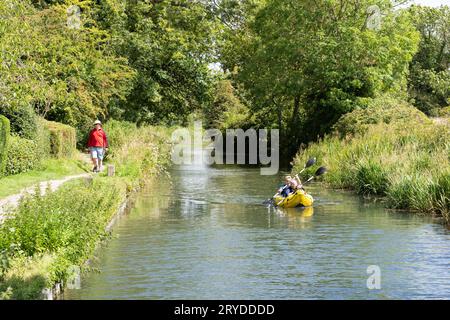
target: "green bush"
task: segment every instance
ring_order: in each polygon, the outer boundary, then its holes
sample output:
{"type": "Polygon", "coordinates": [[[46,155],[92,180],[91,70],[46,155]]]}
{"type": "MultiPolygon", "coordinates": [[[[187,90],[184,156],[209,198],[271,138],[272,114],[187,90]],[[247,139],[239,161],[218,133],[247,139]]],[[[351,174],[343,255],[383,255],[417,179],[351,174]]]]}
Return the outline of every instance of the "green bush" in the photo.
{"type": "Polygon", "coordinates": [[[33,140],[36,136],[38,125],[38,119],[35,112],[31,106],[26,105],[12,109],[13,108],[4,108],[0,109],[0,113],[9,119],[11,132],[12,133],[26,139],[33,140]]]}
{"type": "Polygon", "coordinates": [[[240,100],[236,95],[232,84],[230,80],[222,80],[217,83],[214,94],[214,100],[211,106],[209,105],[204,111],[205,119],[209,128],[217,128],[220,130],[224,130],[230,128],[243,128],[249,117],[249,110],[240,100]]]}
{"type": "Polygon", "coordinates": [[[104,128],[108,137],[110,145],[109,154],[109,161],[116,166],[116,171],[118,176],[127,178],[135,182],[150,176],[163,172],[165,167],[170,162],[170,146],[167,138],[169,134],[170,129],[158,127],[137,127],[133,123],[122,121],[110,120],[105,124],[104,128]]]}
{"type": "Polygon", "coordinates": [[[382,123],[388,124],[393,123],[406,123],[410,124],[414,123],[421,124],[431,122],[426,115],[412,106],[405,102],[396,100],[397,99],[386,96],[372,100],[366,109],[357,109],[342,116],[339,120],[333,127],[334,132],[338,134],[341,138],[349,135],[362,134],[367,131],[368,127],[375,124],[382,123]]]}
{"type": "Polygon", "coordinates": [[[0,115],[0,178],[3,174],[5,169],[6,163],[8,146],[10,133],[10,125],[9,120],[5,117],[0,115]]]}
{"type": "Polygon", "coordinates": [[[107,135],[109,143],[113,146],[120,146],[124,145],[128,141],[130,136],[135,134],[137,132],[137,128],[135,124],[130,122],[124,121],[119,121],[111,119],[103,127],[107,135]]]}
{"type": "Polygon", "coordinates": [[[18,136],[11,136],[7,155],[5,173],[7,175],[13,175],[29,171],[36,168],[40,165],[41,161],[41,155],[39,149],[38,143],[35,141],[22,138],[18,136]]]}
{"type": "Polygon", "coordinates": [[[51,139],[50,132],[45,126],[45,122],[47,121],[42,118],[38,118],[38,127],[35,140],[38,146],[38,149],[40,157],[44,159],[47,158],[51,157],[51,139]]]}
{"type": "Polygon", "coordinates": [[[73,154],[76,149],[76,131],[73,127],[59,123],[50,121],[43,120],[44,127],[50,132],[50,147],[51,153],[54,157],[59,158],[69,157],[73,155],[73,154]]]}

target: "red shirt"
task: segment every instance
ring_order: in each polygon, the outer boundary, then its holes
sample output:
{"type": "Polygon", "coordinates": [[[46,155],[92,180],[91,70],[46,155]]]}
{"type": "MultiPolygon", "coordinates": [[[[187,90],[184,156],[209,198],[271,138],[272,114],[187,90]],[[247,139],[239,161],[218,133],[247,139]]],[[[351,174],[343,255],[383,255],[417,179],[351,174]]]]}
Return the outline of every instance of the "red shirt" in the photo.
{"type": "Polygon", "coordinates": [[[108,142],[106,134],[102,128],[98,129],[98,130],[94,128],[90,133],[89,136],[88,143],[88,147],[97,147],[108,148],[109,145],[108,142]]]}

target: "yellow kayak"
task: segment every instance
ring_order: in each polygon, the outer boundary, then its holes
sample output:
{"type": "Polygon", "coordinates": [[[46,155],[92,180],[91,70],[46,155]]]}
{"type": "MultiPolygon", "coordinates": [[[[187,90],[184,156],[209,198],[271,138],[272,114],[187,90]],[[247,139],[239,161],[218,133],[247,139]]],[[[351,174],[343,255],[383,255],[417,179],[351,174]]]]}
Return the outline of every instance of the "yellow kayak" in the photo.
{"type": "Polygon", "coordinates": [[[273,199],[276,205],[283,208],[294,208],[300,206],[308,207],[312,205],[314,201],[313,197],[302,190],[297,190],[297,191],[291,194],[287,197],[286,198],[281,196],[282,195],[276,195],[273,199]]]}

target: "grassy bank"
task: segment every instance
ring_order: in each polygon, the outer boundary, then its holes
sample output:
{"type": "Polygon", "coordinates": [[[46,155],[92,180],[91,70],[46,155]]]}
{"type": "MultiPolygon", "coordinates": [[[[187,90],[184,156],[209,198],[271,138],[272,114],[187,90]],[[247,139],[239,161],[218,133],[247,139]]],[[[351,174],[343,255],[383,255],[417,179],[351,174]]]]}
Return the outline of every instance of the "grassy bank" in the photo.
{"type": "Polygon", "coordinates": [[[323,179],[331,187],[355,190],[359,194],[367,196],[383,196],[387,207],[395,209],[405,209],[415,211],[420,214],[430,214],[442,216],[448,224],[450,216],[450,134],[449,127],[445,125],[437,125],[423,117],[414,110],[404,106],[384,109],[375,107],[365,111],[359,111],[341,120],[336,127],[335,133],[299,151],[294,160],[293,172],[298,172],[308,158],[314,156],[318,158],[318,162],[328,167],[329,171],[323,179]]]}
{"type": "Polygon", "coordinates": [[[111,149],[107,162],[116,165],[116,177],[107,177],[103,174],[97,175],[92,181],[84,180],[69,182],[57,191],[45,196],[36,195],[25,198],[17,209],[13,211],[14,217],[5,221],[0,227],[0,298],[11,299],[37,299],[41,297],[42,289],[52,287],[55,283],[69,280],[73,266],[81,266],[94,252],[96,245],[107,237],[106,226],[130,192],[148,179],[162,173],[169,160],[168,130],[154,127],[135,128],[134,124],[112,121],[104,127],[109,134],[111,149]]]}
{"type": "Polygon", "coordinates": [[[18,193],[23,189],[31,186],[39,182],[61,178],[65,176],[79,174],[89,170],[81,153],[76,151],[76,130],[68,125],[49,121],[36,116],[33,110],[20,109],[18,114],[9,114],[10,119],[0,115],[0,198],[18,193]]]}
{"type": "Polygon", "coordinates": [[[19,193],[23,189],[34,185],[39,182],[63,178],[64,177],[70,175],[75,175],[84,173],[90,169],[82,160],[77,158],[82,156],[81,154],[77,154],[71,159],[52,159],[52,158],[43,160],[39,169],[35,169],[27,172],[1,178],[0,191],[0,199],[10,195],[19,193]]]}

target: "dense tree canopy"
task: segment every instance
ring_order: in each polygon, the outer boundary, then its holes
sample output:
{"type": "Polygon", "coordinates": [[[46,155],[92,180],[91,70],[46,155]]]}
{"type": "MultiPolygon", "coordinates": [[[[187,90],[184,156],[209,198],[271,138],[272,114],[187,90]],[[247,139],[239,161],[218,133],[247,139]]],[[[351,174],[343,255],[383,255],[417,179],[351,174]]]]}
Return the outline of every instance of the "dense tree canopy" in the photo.
{"type": "Polygon", "coordinates": [[[168,122],[179,122],[196,109],[200,109],[204,103],[209,102],[209,91],[212,85],[212,79],[209,73],[208,64],[213,61],[214,51],[214,40],[217,30],[217,22],[207,8],[203,5],[194,1],[185,0],[181,1],[127,1],[124,12],[127,21],[118,32],[119,41],[115,47],[120,55],[125,56],[129,59],[130,65],[139,73],[126,103],[119,105],[124,117],[132,121],[153,123],[168,122]]]}
{"type": "Polygon", "coordinates": [[[415,53],[419,37],[406,13],[394,13],[390,1],[297,1],[271,0],[249,23],[247,29],[233,39],[235,48],[242,48],[237,57],[235,52],[230,59],[236,62],[237,71],[235,79],[238,83],[242,83],[253,98],[253,109],[269,108],[277,118],[278,126],[298,142],[311,140],[318,134],[323,134],[342,115],[358,107],[365,107],[369,99],[385,92],[398,92],[405,88],[408,65],[415,53]],[[384,13],[379,29],[368,28],[368,21],[371,17],[368,8],[375,3],[384,13]],[[304,121],[308,121],[308,127],[300,131],[299,122],[302,112],[304,121]]]}
{"type": "Polygon", "coordinates": [[[3,114],[30,106],[46,118],[82,127],[95,118],[120,117],[133,121],[153,123],[170,122],[182,123],[191,112],[209,102],[213,79],[210,74],[208,65],[214,58],[214,42],[218,21],[203,4],[186,0],[180,1],[131,1],[119,0],[97,1],[48,1],[6,0],[1,2],[2,19],[0,23],[0,98],[3,114]],[[80,8],[80,28],[70,28],[67,21],[71,13],[67,10],[74,4],[80,8]]]}
{"type": "Polygon", "coordinates": [[[0,82],[0,98],[2,111],[7,113],[30,106],[39,114],[47,118],[79,126],[98,116],[106,116],[109,103],[117,99],[124,99],[130,89],[131,81],[134,77],[134,71],[129,67],[126,58],[118,57],[109,46],[110,35],[97,27],[95,21],[91,19],[91,11],[89,6],[83,6],[85,24],[79,29],[72,29],[67,26],[67,6],[56,5],[44,10],[37,10],[26,1],[6,0],[1,3],[4,19],[0,20],[0,82]]]}
{"type": "MultiPolygon", "coordinates": [[[[363,109],[379,96],[386,95],[404,99],[408,98],[420,109],[432,115],[449,104],[449,7],[435,9],[424,7],[398,8],[388,0],[104,0],[2,0],[0,6],[0,113],[9,117],[14,133],[31,121],[34,112],[47,118],[76,126],[84,131],[94,118],[119,118],[139,123],[166,124],[185,124],[190,114],[202,110],[207,124],[223,129],[239,126],[243,128],[260,127],[281,129],[282,141],[291,148],[287,153],[293,153],[301,143],[309,142],[326,133],[341,116],[359,108],[363,109]],[[72,25],[72,18],[79,19],[79,25],[72,25]]],[[[33,125],[27,125],[27,132],[33,132],[33,125]]]]}
{"type": "Polygon", "coordinates": [[[413,20],[415,25],[421,34],[421,40],[419,50],[410,66],[409,89],[410,96],[416,106],[421,110],[429,114],[434,114],[438,113],[440,108],[450,105],[450,8],[444,6],[439,8],[421,7],[413,6],[410,11],[413,16],[413,20]]]}

